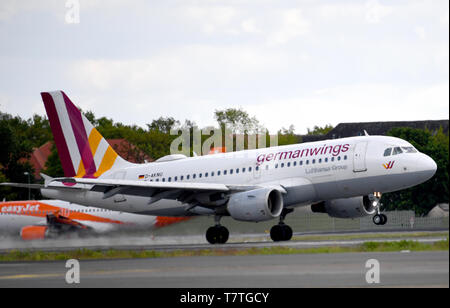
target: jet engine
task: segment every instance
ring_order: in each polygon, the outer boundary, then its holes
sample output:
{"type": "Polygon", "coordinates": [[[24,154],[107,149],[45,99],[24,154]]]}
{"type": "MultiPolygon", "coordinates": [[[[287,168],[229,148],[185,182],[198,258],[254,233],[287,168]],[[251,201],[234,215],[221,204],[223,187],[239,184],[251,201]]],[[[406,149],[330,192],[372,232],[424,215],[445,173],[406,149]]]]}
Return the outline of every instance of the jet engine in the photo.
{"type": "Polygon", "coordinates": [[[230,198],[227,205],[227,209],[230,215],[235,219],[241,221],[250,221],[255,222],[266,221],[280,216],[283,209],[283,199],[280,191],[272,188],[263,188],[234,194],[230,198]]]}
{"type": "Polygon", "coordinates": [[[21,229],[20,235],[23,240],[38,240],[47,238],[49,234],[48,231],[48,227],[46,226],[26,226],[21,229]]]}
{"type": "Polygon", "coordinates": [[[337,199],[326,201],[311,205],[311,210],[315,213],[327,213],[330,217],[341,218],[357,218],[375,214],[377,206],[377,202],[373,200],[368,196],[360,196],[351,198],[337,199]]]}

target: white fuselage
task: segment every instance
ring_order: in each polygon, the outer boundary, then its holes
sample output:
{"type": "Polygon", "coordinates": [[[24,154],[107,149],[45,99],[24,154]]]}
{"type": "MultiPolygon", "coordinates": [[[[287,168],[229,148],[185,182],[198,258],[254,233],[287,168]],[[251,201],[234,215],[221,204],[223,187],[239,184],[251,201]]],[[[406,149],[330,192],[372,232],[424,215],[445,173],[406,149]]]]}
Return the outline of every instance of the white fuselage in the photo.
{"type": "MultiPolygon", "coordinates": [[[[288,193],[283,195],[285,208],[306,205],[320,201],[366,195],[376,192],[384,193],[404,189],[421,183],[433,176],[436,170],[436,165],[430,157],[415,150],[407,151],[413,147],[407,142],[398,138],[379,136],[363,136],[276,147],[219,154],[138,165],[106,172],[99,179],[119,179],[164,182],[218,183],[231,185],[282,186],[288,193]],[[383,156],[387,148],[404,147],[403,153],[383,156]]],[[[42,189],[42,194],[47,197],[119,211],[151,215],[178,216],[201,214],[214,214],[207,211],[191,211],[188,205],[175,200],[165,199],[149,204],[149,196],[117,194],[110,198],[105,198],[103,193],[94,191],[60,190],[42,189]]],[[[75,184],[81,187],[89,187],[85,184],[75,184]]]]}

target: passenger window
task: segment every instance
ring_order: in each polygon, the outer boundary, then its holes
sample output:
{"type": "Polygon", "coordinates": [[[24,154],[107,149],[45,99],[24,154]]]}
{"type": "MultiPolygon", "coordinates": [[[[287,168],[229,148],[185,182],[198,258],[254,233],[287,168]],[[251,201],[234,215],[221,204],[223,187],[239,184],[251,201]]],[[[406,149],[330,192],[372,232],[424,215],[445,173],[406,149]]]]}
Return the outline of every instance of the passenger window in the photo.
{"type": "Polygon", "coordinates": [[[395,155],[402,154],[403,152],[401,148],[399,147],[395,147],[393,151],[393,155],[395,155]]]}
{"type": "Polygon", "coordinates": [[[236,174],[240,173],[239,172],[239,168],[236,169],[236,174]]]}
{"type": "Polygon", "coordinates": [[[322,159],[321,158],[317,161],[320,163],[322,163],[322,159]]]}
{"type": "Polygon", "coordinates": [[[291,163],[289,161],[287,164],[287,167],[290,167],[291,165],[291,163]]]}
{"type": "Polygon", "coordinates": [[[221,170],[217,171],[217,176],[220,176],[221,175],[221,171],[219,171],[221,170]]]}
{"type": "Polygon", "coordinates": [[[223,174],[226,175],[227,175],[227,170],[224,170],[223,174]]]}
{"type": "Polygon", "coordinates": [[[249,170],[250,173],[252,171],[252,167],[249,167],[248,171],[249,170]]]}
{"type": "Polygon", "coordinates": [[[196,174],[193,174],[193,179],[197,178],[196,177],[196,174]]]}
{"type": "Polygon", "coordinates": [[[233,173],[233,169],[230,169],[230,175],[234,174],[233,173]]]}
{"type": "Polygon", "coordinates": [[[208,177],[208,173],[206,171],[205,176],[206,177],[208,177]]]}
{"type": "Polygon", "coordinates": [[[187,180],[191,179],[190,178],[190,175],[187,175],[187,180]]]}
{"type": "Polygon", "coordinates": [[[384,156],[386,157],[391,155],[392,149],[393,148],[387,148],[384,152],[384,156]]]}
{"type": "Polygon", "coordinates": [[[281,168],[284,168],[285,164],[283,163],[281,163],[281,168]]]}

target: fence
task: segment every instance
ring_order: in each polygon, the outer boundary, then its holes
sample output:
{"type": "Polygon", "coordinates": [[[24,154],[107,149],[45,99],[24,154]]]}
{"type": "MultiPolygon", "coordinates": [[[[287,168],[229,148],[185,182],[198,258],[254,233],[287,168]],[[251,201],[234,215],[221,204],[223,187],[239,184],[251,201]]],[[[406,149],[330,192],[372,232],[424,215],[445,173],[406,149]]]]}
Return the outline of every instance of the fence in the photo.
{"type": "MultiPolygon", "coordinates": [[[[449,217],[415,217],[414,211],[403,211],[385,212],[388,218],[387,224],[383,226],[377,226],[372,221],[372,216],[354,219],[342,219],[329,217],[327,214],[318,214],[306,213],[302,211],[295,212],[287,216],[285,222],[293,228],[294,232],[309,233],[332,232],[382,231],[441,230],[449,230],[449,217]]],[[[155,231],[155,234],[162,235],[203,235],[208,227],[214,225],[214,221],[213,217],[197,217],[185,222],[165,227],[155,231]]],[[[253,234],[268,233],[273,225],[277,224],[277,219],[271,221],[258,223],[239,222],[229,217],[223,217],[220,223],[228,228],[231,234],[253,234]]]]}

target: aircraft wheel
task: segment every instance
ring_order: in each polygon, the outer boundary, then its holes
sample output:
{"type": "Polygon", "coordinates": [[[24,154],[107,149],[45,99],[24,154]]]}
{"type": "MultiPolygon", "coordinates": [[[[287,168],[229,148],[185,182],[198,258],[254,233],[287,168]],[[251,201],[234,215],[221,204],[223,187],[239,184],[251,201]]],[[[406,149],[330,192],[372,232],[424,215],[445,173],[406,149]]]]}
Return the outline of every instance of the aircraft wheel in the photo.
{"type": "Polygon", "coordinates": [[[271,238],[274,242],[283,241],[287,241],[291,240],[293,233],[292,229],[289,225],[279,224],[272,227],[270,233],[271,238]]]}
{"type": "Polygon", "coordinates": [[[220,225],[218,225],[209,228],[206,233],[206,237],[207,241],[211,244],[224,244],[228,241],[229,237],[229,232],[227,228],[220,225]]]}
{"type": "Polygon", "coordinates": [[[377,214],[373,216],[373,223],[376,225],[382,225],[382,224],[384,220],[381,214],[377,214]]]}
{"type": "Polygon", "coordinates": [[[284,232],[285,232],[284,236],[284,240],[287,241],[291,240],[293,235],[293,231],[291,227],[287,225],[284,225],[284,230],[285,228],[284,232]]]}
{"type": "Polygon", "coordinates": [[[382,218],[381,225],[385,225],[387,223],[388,219],[386,215],[384,214],[380,214],[381,218],[382,218]]]}

